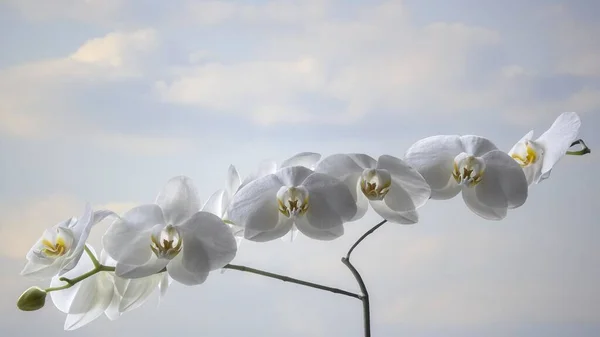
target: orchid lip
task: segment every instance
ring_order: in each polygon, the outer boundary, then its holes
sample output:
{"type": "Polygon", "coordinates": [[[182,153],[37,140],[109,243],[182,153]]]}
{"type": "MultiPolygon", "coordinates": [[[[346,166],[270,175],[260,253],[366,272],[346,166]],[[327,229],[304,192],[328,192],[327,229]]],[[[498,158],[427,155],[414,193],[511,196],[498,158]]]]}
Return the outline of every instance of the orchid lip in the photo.
{"type": "Polygon", "coordinates": [[[182,248],[183,242],[181,235],[177,227],[170,225],[166,225],[159,233],[155,233],[151,234],[151,242],[150,247],[155,254],[159,258],[172,259],[179,254],[182,248]]]}
{"type": "Polygon", "coordinates": [[[307,190],[303,187],[288,187],[284,186],[278,191],[277,195],[278,209],[280,213],[289,218],[294,217],[298,217],[304,215],[308,211],[309,207],[309,194],[307,190]]]}
{"type": "Polygon", "coordinates": [[[485,168],[485,164],[482,159],[465,153],[461,153],[454,160],[452,176],[459,185],[469,187],[473,187],[477,185],[482,181],[484,174],[485,168]]]}
{"type": "Polygon", "coordinates": [[[361,190],[366,197],[370,200],[382,200],[387,194],[391,186],[391,176],[389,172],[385,170],[377,169],[365,169],[362,174],[360,180],[360,186],[361,190]]]}

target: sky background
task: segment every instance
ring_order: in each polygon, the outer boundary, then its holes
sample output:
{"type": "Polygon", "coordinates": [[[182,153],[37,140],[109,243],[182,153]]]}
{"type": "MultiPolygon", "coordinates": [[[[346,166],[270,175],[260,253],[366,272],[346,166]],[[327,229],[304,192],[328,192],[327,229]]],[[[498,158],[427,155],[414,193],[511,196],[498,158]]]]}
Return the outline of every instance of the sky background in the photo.
{"type": "MultiPolygon", "coordinates": [[[[183,174],[194,179],[204,200],[224,184],[228,165],[235,164],[244,177],[264,159],[282,160],[298,152],[387,154],[400,156],[416,140],[435,134],[476,134],[490,138],[505,151],[532,128],[539,136],[562,111],[577,111],[583,122],[580,134],[593,150],[599,149],[600,93],[599,1],[437,0],[376,1],[338,0],[272,1],[0,0],[0,236],[4,239],[0,249],[0,335],[7,336],[226,336],[362,336],[362,307],[358,300],[233,271],[212,274],[205,284],[192,288],[174,284],[158,308],[156,299],[111,323],[104,316],[74,333],[62,331],[65,316],[50,304],[34,314],[17,311],[15,301],[29,285],[45,285],[19,276],[26,252],[48,226],[82,212],[85,201],[120,212],[152,200],[171,176],[183,174]]],[[[563,159],[544,183],[532,187],[527,203],[500,222],[488,222],[471,213],[460,199],[430,202],[422,208],[420,223],[410,226],[387,224],[355,250],[353,262],[363,274],[372,298],[373,336],[498,336],[600,336],[600,263],[598,215],[599,158],[594,154],[563,159]]],[[[356,239],[380,219],[370,212],[364,219],[346,225],[346,235],[332,242],[314,241],[300,235],[293,243],[277,241],[264,244],[243,243],[234,262],[359,292],[355,280],[339,260],[356,239]]],[[[96,244],[108,224],[100,224],[91,235],[96,244]]]]}

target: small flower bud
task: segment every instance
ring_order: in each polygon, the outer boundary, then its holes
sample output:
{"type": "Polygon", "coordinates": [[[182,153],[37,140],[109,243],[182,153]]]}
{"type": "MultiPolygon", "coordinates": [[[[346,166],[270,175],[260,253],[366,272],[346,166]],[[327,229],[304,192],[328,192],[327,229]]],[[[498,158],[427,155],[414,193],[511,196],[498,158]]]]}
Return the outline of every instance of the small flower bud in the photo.
{"type": "Polygon", "coordinates": [[[44,307],[46,298],[47,292],[42,289],[38,287],[34,286],[26,290],[19,298],[17,302],[17,306],[20,310],[27,311],[34,311],[40,309],[44,307]]]}

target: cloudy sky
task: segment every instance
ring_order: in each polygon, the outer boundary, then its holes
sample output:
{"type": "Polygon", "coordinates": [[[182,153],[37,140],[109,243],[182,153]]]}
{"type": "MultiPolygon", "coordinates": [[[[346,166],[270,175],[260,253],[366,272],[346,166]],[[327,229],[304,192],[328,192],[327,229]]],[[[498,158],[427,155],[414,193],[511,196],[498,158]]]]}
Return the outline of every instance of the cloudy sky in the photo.
{"type": "MultiPolygon", "coordinates": [[[[36,283],[19,276],[25,254],[45,228],[81,212],[85,201],[120,212],[138,204],[151,202],[168,178],[182,173],[193,178],[205,199],[224,184],[227,167],[234,163],[245,176],[264,159],[282,160],[298,152],[391,154],[399,157],[417,139],[436,134],[476,134],[488,137],[506,151],[531,128],[542,133],[562,111],[577,111],[584,122],[580,134],[592,149],[599,148],[600,138],[594,127],[600,124],[600,35],[599,1],[437,0],[374,1],[344,0],[259,1],[0,0],[0,234],[4,241],[0,247],[0,334],[8,336],[147,336],[151,335],[238,336],[362,336],[362,310],[358,300],[233,271],[212,274],[204,285],[191,288],[174,285],[158,308],[155,300],[111,323],[104,317],[75,332],[63,332],[64,315],[50,305],[35,313],[18,312],[14,304],[21,291],[36,283]]],[[[599,158],[594,154],[562,159],[549,180],[531,189],[529,201],[501,222],[487,222],[468,211],[460,199],[429,203],[422,210],[420,223],[412,226],[386,225],[356,250],[354,259],[372,294],[373,336],[579,336],[600,336],[600,252],[598,248],[599,158]]],[[[235,262],[358,292],[357,284],[339,260],[355,239],[380,219],[371,213],[364,219],[347,225],[346,235],[333,242],[316,242],[301,236],[294,242],[243,243],[235,262]]],[[[103,223],[92,234],[96,243],[107,225],[103,223]]]]}

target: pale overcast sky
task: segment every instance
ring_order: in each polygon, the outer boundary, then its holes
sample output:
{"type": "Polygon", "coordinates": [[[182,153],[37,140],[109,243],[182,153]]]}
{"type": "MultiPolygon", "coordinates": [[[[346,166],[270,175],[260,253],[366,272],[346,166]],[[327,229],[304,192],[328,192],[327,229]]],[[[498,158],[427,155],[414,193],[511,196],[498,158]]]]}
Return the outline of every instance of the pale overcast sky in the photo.
{"type": "MultiPolygon", "coordinates": [[[[479,134],[507,150],[530,129],[542,133],[562,111],[578,111],[583,123],[580,134],[593,150],[600,149],[597,128],[600,121],[600,1],[459,0],[401,1],[318,0],[280,1],[0,0],[0,234],[4,241],[0,247],[0,336],[263,336],[362,336],[362,308],[357,300],[239,272],[213,273],[204,285],[191,288],[174,284],[159,307],[155,300],[111,323],[104,317],[75,332],[63,332],[64,315],[51,305],[33,314],[17,311],[15,301],[23,290],[36,283],[19,276],[26,252],[47,226],[80,213],[85,201],[121,212],[137,204],[151,202],[169,177],[184,174],[194,178],[204,200],[224,184],[228,164],[236,164],[244,176],[266,158],[281,160],[303,150],[324,153],[359,152],[400,156],[417,139],[436,134],[479,134]]],[[[386,225],[356,250],[354,259],[372,294],[373,336],[595,337],[600,335],[600,228],[597,217],[600,161],[595,153],[584,157],[567,157],[558,164],[549,180],[532,187],[527,203],[500,222],[488,222],[471,213],[460,199],[429,202],[421,211],[421,222],[412,226],[386,225]]],[[[346,235],[333,242],[312,241],[300,235],[295,242],[243,243],[234,262],[359,292],[354,280],[339,260],[355,239],[380,219],[371,212],[365,219],[346,225],[346,235]]],[[[106,224],[94,229],[93,243],[101,236],[106,224]]]]}

